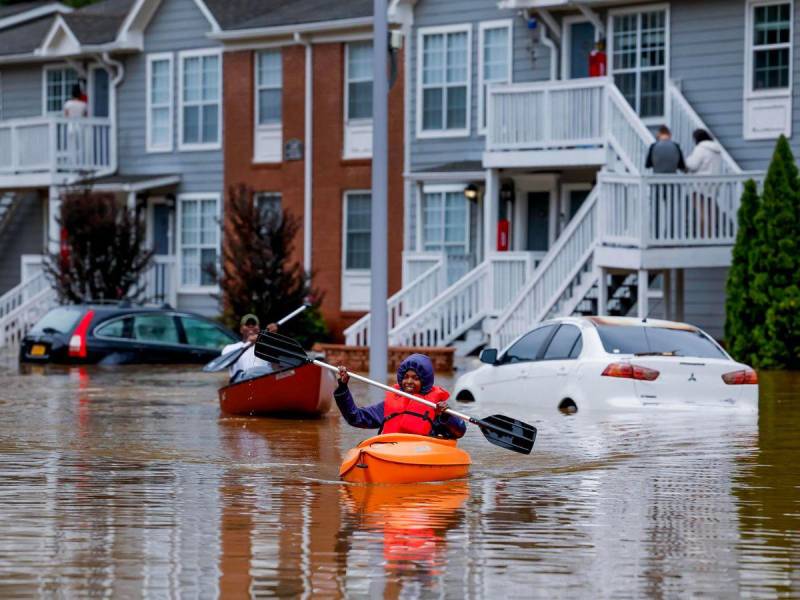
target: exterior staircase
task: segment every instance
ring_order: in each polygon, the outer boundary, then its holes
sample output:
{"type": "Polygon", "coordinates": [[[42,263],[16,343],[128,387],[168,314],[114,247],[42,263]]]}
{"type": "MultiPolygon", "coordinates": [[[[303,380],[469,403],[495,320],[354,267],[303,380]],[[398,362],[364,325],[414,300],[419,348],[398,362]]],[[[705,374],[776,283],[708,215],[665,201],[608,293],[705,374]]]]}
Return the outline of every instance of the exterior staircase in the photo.
{"type": "Polygon", "coordinates": [[[32,277],[22,282],[4,294],[0,298],[0,347],[17,344],[34,324],[51,308],[57,304],[57,298],[55,292],[43,271],[39,271],[32,277]]]}
{"type": "MultiPolygon", "coordinates": [[[[745,176],[724,149],[722,176],[644,175],[644,164],[653,136],[610,79],[505,86],[491,93],[487,149],[493,151],[557,152],[602,143],[608,158],[590,195],[535,269],[523,278],[505,281],[501,269],[504,253],[490,255],[474,269],[448,287],[426,285],[423,274],[390,299],[389,344],[404,346],[429,346],[454,345],[464,334],[463,351],[472,351],[486,337],[491,345],[501,349],[539,322],[552,317],[597,310],[600,276],[597,251],[620,248],[640,252],[722,247],[728,251],[735,239],[738,204],[745,176]],[[588,121],[578,117],[578,123],[548,123],[546,110],[532,116],[532,108],[562,105],[596,106],[580,113],[591,115],[588,121]],[[403,299],[416,293],[413,305],[403,299]],[[494,290],[505,285],[505,293],[498,295],[494,290]],[[480,341],[476,330],[485,334],[480,341]],[[520,123],[532,124],[527,130],[520,123]]],[[[666,89],[667,117],[676,141],[687,149],[693,146],[691,135],[696,128],[708,129],[674,84],[669,82],[666,89]]],[[[636,275],[610,275],[606,285],[608,310],[625,315],[637,304],[636,275]]],[[[368,345],[369,314],[345,332],[347,344],[368,345]]]]}

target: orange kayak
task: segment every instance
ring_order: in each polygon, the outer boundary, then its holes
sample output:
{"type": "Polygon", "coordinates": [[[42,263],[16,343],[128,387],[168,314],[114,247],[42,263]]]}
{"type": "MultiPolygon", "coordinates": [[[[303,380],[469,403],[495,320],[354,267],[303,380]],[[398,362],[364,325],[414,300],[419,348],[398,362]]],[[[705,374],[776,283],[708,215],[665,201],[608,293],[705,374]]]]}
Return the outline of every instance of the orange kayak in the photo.
{"type": "Polygon", "coordinates": [[[317,366],[309,364],[241,381],[225,386],[219,390],[220,409],[225,413],[236,415],[286,415],[319,416],[330,410],[334,390],[336,386],[336,378],[332,373],[317,366]]]}
{"type": "Polygon", "coordinates": [[[416,483],[457,479],[467,475],[471,461],[468,453],[456,447],[456,441],[412,434],[393,433],[375,436],[362,441],[356,448],[349,450],[340,468],[340,478],[350,483],[416,483]]]}

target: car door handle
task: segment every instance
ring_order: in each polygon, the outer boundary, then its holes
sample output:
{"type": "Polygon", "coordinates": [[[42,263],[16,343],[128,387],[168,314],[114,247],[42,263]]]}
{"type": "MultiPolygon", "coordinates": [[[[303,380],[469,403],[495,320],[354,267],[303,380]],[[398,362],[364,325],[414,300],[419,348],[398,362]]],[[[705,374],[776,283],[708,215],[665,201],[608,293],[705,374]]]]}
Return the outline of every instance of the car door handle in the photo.
{"type": "Polygon", "coordinates": [[[560,376],[566,376],[568,375],[568,371],[566,367],[560,367],[557,371],[557,375],[560,376]]]}

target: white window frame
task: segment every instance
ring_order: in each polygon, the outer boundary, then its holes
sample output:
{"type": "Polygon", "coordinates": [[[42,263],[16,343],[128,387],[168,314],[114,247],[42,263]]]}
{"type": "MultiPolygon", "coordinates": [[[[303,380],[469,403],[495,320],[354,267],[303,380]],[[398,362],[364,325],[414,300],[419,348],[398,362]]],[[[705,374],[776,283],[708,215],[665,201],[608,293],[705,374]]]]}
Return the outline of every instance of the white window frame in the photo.
{"type": "MultiPolygon", "coordinates": [[[[350,119],[348,114],[349,110],[349,55],[351,44],[356,43],[373,43],[372,38],[351,40],[345,43],[344,64],[344,80],[343,85],[344,89],[343,110],[344,138],[342,158],[346,160],[372,158],[372,141],[373,119],[369,118],[350,119]]],[[[374,82],[371,75],[369,81],[374,82]]]]}
{"type": "MultiPolygon", "coordinates": [[[[78,81],[80,83],[81,75],[74,67],[67,63],[61,63],[57,64],[45,65],[42,70],[42,115],[45,116],[58,114],[56,115],[63,116],[63,106],[56,111],[50,112],[47,109],[47,76],[48,72],[69,69],[75,71],[78,76],[78,81]]],[[[68,90],[66,99],[69,100],[69,92],[68,90]]]]}
{"type": "MultiPolygon", "coordinates": [[[[361,304],[353,298],[355,289],[367,287],[367,299],[369,296],[369,287],[371,283],[371,269],[347,269],[347,236],[348,230],[347,215],[349,196],[368,194],[372,200],[372,191],[368,189],[346,190],[343,195],[342,208],[341,278],[341,288],[340,301],[342,310],[359,311],[369,311],[369,299],[361,304]]],[[[372,210],[372,202],[369,209],[372,210]]]]}
{"type": "Polygon", "coordinates": [[[258,191],[253,194],[253,200],[256,210],[259,210],[259,202],[262,198],[269,197],[277,197],[279,202],[279,210],[282,214],[283,210],[283,196],[282,192],[278,191],[274,191],[262,190],[263,191],[258,191]]]}
{"type": "MultiPolygon", "coordinates": [[[[165,152],[171,152],[174,147],[174,89],[175,85],[174,74],[174,57],[172,53],[167,52],[163,53],[147,54],[146,76],[146,152],[150,153],[165,152]],[[168,120],[169,128],[169,143],[162,146],[158,146],[153,143],[151,135],[151,112],[153,108],[151,93],[152,71],[152,62],[168,60],[169,66],[169,98],[168,102],[169,116],[168,120]]],[[[164,108],[159,105],[158,108],[164,108]]]]}
{"type": "MultiPolygon", "coordinates": [[[[488,103],[484,101],[483,89],[485,85],[491,86],[493,84],[509,84],[513,82],[513,22],[510,18],[500,20],[484,21],[479,23],[478,64],[478,131],[479,135],[485,135],[488,128],[488,114],[485,114],[488,108],[488,103]],[[503,29],[507,29],[508,33],[507,64],[506,80],[503,82],[486,82],[484,79],[484,64],[485,34],[487,30],[494,29],[503,29]]],[[[487,88],[486,97],[487,101],[489,92],[487,88]]]]}
{"type": "Polygon", "coordinates": [[[254,54],[253,68],[254,114],[253,164],[277,164],[283,161],[283,117],[284,113],[283,98],[284,83],[283,62],[283,47],[270,47],[257,50],[254,54]],[[281,83],[280,88],[259,85],[259,55],[269,52],[277,52],[281,62],[281,83]],[[259,92],[263,89],[281,89],[281,121],[275,122],[260,125],[260,111],[259,92]],[[267,147],[273,150],[272,154],[265,152],[267,147]]]}
{"type": "Polygon", "coordinates": [[[794,66],[793,62],[794,30],[794,2],[790,0],[748,0],[746,4],[745,33],[745,83],[744,94],[746,98],[785,96],[791,96],[792,92],[794,66]],[[755,8],[765,6],[790,4],[790,39],[789,43],[760,47],[760,49],[768,49],[789,48],[789,83],[787,88],[777,88],[758,90],[753,89],[753,57],[755,49],[753,36],[754,16],[755,8]]]}
{"type": "MultiPolygon", "coordinates": [[[[417,33],[416,72],[417,81],[416,88],[417,95],[416,108],[416,134],[419,139],[435,138],[468,137],[471,132],[472,80],[472,25],[468,23],[445,26],[440,26],[420,28],[417,33]],[[466,111],[465,128],[459,129],[423,130],[422,114],[423,108],[423,38],[428,35],[455,33],[463,33],[467,33],[466,90],[466,111]]],[[[447,87],[446,81],[441,87],[447,87]]]]}
{"type": "MultiPolygon", "coordinates": [[[[444,240],[444,228],[443,231],[443,237],[440,250],[427,250],[424,235],[424,209],[425,195],[430,194],[439,193],[443,194],[459,192],[464,199],[467,209],[465,228],[464,249],[465,253],[469,253],[471,245],[471,239],[470,232],[471,226],[470,219],[471,221],[469,202],[463,195],[465,189],[470,182],[455,184],[441,184],[425,185],[422,187],[420,200],[417,204],[418,215],[417,221],[420,234],[420,240],[419,251],[424,253],[437,252],[446,252],[445,248],[447,244],[444,240]]],[[[443,216],[446,215],[446,204],[442,204],[444,209],[443,216]]]]}
{"type": "Polygon", "coordinates": [[[222,49],[208,48],[192,50],[178,52],[178,77],[177,81],[178,93],[178,151],[195,151],[218,150],[222,148],[222,123],[223,119],[222,90],[223,85],[222,74],[222,49]],[[183,142],[184,126],[183,112],[184,106],[184,94],[183,90],[184,66],[185,59],[206,56],[216,56],[218,60],[218,91],[217,104],[219,108],[217,135],[217,143],[187,143],[183,142]]]}
{"type": "MultiPolygon", "coordinates": [[[[183,200],[209,200],[214,199],[217,204],[217,219],[221,219],[221,213],[222,197],[220,193],[209,192],[211,193],[187,193],[178,195],[176,201],[176,219],[177,223],[176,232],[176,242],[175,246],[178,292],[192,294],[204,294],[213,293],[219,290],[219,285],[204,285],[184,284],[182,278],[183,249],[182,238],[182,222],[183,200]]],[[[218,266],[220,269],[221,259],[221,229],[217,228],[217,243],[216,247],[218,266]]]]}
{"type": "MultiPolygon", "coordinates": [[[[657,4],[641,4],[633,6],[609,10],[607,20],[607,40],[608,74],[613,82],[614,76],[613,56],[614,52],[614,31],[613,27],[614,17],[626,14],[665,11],[665,39],[664,84],[664,114],[641,118],[642,122],[648,125],[657,125],[662,124],[668,113],[667,100],[667,90],[671,76],[671,19],[670,4],[665,3],[657,4]]],[[[637,98],[641,99],[641,67],[638,63],[640,58],[638,53],[641,49],[641,29],[637,27],[637,66],[636,71],[640,74],[637,80],[637,98]]],[[[644,71],[653,71],[661,69],[648,68],[644,71]]],[[[632,107],[634,111],[638,113],[636,107],[632,107]]]]}
{"type": "MultiPolygon", "coordinates": [[[[352,44],[371,44],[374,42],[371,40],[357,40],[345,43],[344,70],[345,70],[344,91],[344,120],[346,124],[363,125],[372,125],[373,118],[359,118],[351,119],[348,114],[349,110],[349,83],[351,83],[349,69],[349,57],[350,49],[352,44]]],[[[355,83],[368,81],[374,83],[372,75],[367,79],[362,79],[354,80],[351,82],[355,83]]]]}

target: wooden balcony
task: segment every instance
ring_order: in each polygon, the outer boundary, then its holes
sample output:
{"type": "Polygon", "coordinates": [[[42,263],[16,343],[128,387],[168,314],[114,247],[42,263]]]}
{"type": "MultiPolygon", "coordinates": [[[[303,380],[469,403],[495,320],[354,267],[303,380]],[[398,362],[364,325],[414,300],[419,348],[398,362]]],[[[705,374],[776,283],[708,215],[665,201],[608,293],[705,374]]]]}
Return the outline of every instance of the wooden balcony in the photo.
{"type": "Polygon", "coordinates": [[[60,116],[46,116],[34,118],[0,121],[0,188],[36,187],[65,184],[82,177],[110,174],[116,170],[116,143],[113,123],[107,118],[83,118],[71,119],[60,116]]]}

